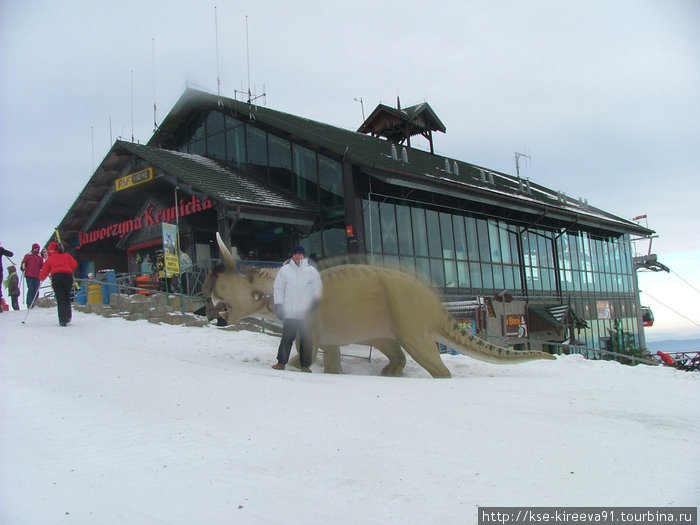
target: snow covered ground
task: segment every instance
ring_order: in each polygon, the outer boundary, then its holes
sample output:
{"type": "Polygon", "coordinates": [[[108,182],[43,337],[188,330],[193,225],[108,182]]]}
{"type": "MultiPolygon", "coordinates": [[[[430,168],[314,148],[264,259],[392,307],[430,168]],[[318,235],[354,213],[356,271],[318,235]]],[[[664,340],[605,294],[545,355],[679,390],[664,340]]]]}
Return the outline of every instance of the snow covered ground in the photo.
{"type": "MultiPolygon", "coordinates": [[[[0,523],[7,524],[309,524],[476,524],[478,506],[696,506],[700,500],[699,418],[700,375],[665,368],[587,361],[577,356],[517,365],[492,365],[461,356],[442,356],[455,377],[436,381],[410,359],[403,378],[379,377],[385,358],[375,350],[371,360],[343,357],[343,375],[324,375],[320,363],[313,364],[314,374],[272,371],[278,339],[264,334],[132,322],[76,312],[71,326],[59,328],[55,309],[36,308],[29,313],[9,311],[0,315],[0,523]]],[[[364,346],[344,350],[366,356],[364,346]]]]}

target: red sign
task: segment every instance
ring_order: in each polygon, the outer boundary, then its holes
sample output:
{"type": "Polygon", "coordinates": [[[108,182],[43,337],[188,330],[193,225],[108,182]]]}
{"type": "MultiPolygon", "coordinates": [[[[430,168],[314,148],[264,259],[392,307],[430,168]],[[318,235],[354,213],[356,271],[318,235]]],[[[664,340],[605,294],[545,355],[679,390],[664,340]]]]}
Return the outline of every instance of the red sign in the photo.
{"type": "Polygon", "coordinates": [[[86,232],[79,232],[79,249],[86,244],[113,237],[123,238],[127,234],[145,227],[157,225],[164,223],[175,222],[177,216],[183,217],[212,208],[214,205],[208,197],[201,199],[193,195],[188,199],[182,198],[178,206],[165,209],[157,209],[153,206],[146,208],[141,215],[131,219],[86,232]]]}

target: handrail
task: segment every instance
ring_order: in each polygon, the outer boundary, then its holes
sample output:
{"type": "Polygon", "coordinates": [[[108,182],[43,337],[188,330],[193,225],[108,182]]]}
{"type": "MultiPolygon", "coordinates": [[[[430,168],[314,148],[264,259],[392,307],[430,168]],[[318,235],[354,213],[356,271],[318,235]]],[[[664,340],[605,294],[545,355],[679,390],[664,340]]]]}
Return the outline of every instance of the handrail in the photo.
{"type": "MultiPolygon", "coordinates": [[[[541,340],[526,338],[517,338],[517,344],[528,344],[532,343],[557,347],[557,355],[567,354],[578,354],[587,359],[596,360],[630,361],[632,365],[640,364],[655,365],[659,364],[651,357],[644,358],[607,350],[594,348],[583,345],[577,345],[541,340]]],[[[503,336],[490,336],[489,339],[497,339],[497,344],[503,341],[503,336]]]]}

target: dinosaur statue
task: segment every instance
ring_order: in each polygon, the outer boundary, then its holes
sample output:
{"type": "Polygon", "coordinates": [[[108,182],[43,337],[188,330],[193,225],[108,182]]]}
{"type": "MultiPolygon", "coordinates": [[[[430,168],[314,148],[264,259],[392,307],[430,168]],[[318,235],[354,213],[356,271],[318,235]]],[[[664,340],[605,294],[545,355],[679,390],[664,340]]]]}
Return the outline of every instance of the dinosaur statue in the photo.
{"type": "MultiPolygon", "coordinates": [[[[407,362],[403,350],[435,378],[451,377],[450,370],[442,363],[436,340],[464,354],[480,360],[495,363],[508,363],[542,359],[556,359],[552,354],[536,351],[518,351],[495,346],[463,330],[444,308],[433,290],[416,278],[395,270],[367,265],[351,264],[332,267],[322,271],[323,296],[312,320],[314,337],[313,360],[319,347],[323,350],[325,373],[340,373],[340,346],[351,344],[373,345],[388,358],[389,362],[382,370],[382,375],[399,376],[407,362]]],[[[215,305],[226,304],[228,321],[233,322],[248,315],[274,319],[273,281],[278,270],[266,268],[253,268],[244,274],[239,271],[236,251],[230,252],[217,233],[217,239],[224,262],[224,271],[213,272],[211,298],[215,305]]]]}

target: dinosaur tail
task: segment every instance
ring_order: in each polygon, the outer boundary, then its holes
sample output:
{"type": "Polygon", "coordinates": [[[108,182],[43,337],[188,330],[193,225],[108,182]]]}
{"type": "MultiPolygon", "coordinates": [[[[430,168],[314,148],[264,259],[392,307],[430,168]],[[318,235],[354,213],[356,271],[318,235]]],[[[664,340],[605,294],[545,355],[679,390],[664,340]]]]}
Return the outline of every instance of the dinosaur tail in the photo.
{"type": "Polygon", "coordinates": [[[544,359],[555,360],[555,356],[546,352],[528,350],[524,351],[504,348],[489,343],[465,330],[445,311],[445,320],[442,327],[435,336],[437,340],[463,354],[479,360],[493,363],[502,364],[544,359]]]}

